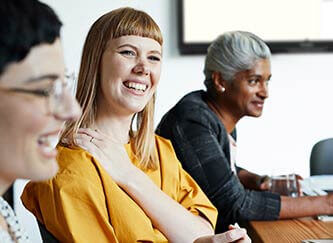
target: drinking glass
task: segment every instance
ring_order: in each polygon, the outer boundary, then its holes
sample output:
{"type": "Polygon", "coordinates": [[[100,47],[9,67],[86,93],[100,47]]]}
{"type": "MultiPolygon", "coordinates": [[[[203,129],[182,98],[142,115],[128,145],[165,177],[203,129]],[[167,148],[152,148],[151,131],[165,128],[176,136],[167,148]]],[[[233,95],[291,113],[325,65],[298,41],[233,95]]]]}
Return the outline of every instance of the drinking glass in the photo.
{"type": "Polygon", "coordinates": [[[295,174],[288,174],[286,175],[280,175],[274,176],[274,175],[270,177],[269,186],[269,191],[280,194],[280,195],[294,197],[298,197],[299,195],[297,183],[297,179],[295,174]]]}

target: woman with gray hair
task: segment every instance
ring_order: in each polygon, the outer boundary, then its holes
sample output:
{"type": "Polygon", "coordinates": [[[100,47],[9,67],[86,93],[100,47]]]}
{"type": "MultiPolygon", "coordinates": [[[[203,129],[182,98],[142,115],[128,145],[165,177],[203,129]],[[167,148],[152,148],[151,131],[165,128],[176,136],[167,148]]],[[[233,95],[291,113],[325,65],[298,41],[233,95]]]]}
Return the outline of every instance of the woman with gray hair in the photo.
{"type": "Polygon", "coordinates": [[[236,166],[236,124],[244,116],[259,117],[262,113],[264,103],[268,96],[268,84],[271,77],[270,58],[271,54],[267,45],[258,37],[252,33],[240,31],[223,33],[209,46],[204,69],[206,91],[194,91],[185,96],[163,117],[157,129],[157,133],[171,140],[176,153],[184,168],[198,183],[218,210],[219,214],[216,228],[216,232],[222,232],[228,229],[228,225],[237,221],[260,220],[274,220],[282,218],[290,218],[333,213],[333,195],[317,197],[305,197],[293,198],[268,192],[267,176],[260,176],[236,166]]]}

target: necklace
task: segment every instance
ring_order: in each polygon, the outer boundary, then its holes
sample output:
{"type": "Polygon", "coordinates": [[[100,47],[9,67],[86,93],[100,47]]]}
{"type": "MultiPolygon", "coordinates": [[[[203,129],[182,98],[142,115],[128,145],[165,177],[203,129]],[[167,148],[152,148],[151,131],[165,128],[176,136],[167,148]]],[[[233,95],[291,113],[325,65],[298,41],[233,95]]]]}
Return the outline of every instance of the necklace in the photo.
{"type": "Polygon", "coordinates": [[[0,198],[0,215],[3,216],[3,217],[7,224],[8,228],[8,234],[5,233],[7,232],[1,232],[0,237],[0,241],[4,243],[11,242],[21,243],[25,243],[30,242],[28,237],[26,233],[21,226],[14,212],[6,201],[1,197],[0,198]]]}

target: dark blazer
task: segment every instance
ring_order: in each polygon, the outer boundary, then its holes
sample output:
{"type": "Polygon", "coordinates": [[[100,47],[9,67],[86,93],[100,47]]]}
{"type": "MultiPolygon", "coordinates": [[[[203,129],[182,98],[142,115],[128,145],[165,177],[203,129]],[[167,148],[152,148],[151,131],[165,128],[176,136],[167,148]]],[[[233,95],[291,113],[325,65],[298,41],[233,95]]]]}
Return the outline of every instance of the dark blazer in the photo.
{"type": "MultiPolygon", "coordinates": [[[[215,114],[208,106],[205,101],[206,91],[194,91],[183,97],[169,112],[165,114],[157,128],[157,134],[171,140],[178,158],[181,162],[184,168],[197,182],[218,210],[219,214],[216,229],[216,233],[224,232],[228,229],[228,225],[237,222],[252,220],[273,220],[278,219],[280,208],[280,196],[276,194],[268,192],[248,190],[243,187],[238,178],[232,171],[230,165],[230,160],[229,141],[227,132],[224,126],[215,114]]],[[[236,132],[234,131],[232,135],[236,140],[236,132]]],[[[236,167],[238,172],[243,168],[236,167]]]]}

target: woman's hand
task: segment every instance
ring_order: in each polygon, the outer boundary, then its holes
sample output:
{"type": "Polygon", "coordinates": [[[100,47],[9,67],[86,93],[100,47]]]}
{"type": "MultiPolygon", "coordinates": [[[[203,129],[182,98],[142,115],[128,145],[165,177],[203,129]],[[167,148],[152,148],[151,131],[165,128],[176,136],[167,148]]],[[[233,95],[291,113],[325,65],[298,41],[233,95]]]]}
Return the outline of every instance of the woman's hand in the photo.
{"type": "Polygon", "coordinates": [[[126,182],[126,178],[127,178],[138,170],[131,162],[125,149],[123,144],[120,144],[112,141],[112,139],[106,136],[95,130],[90,129],[86,128],[86,129],[81,128],[78,132],[74,137],[74,141],[76,145],[86,150],[99,161],[99,162],[110,175],[116,183],[120,186],[124,185],[126,182]]]}
{"type": "Polygon", "coordinates": [[[222,233],[210,236],[201,237],[193,242],[196,243],[228,243],[232,242],[243,243],[249,243],[252,241],[251,240],[247,234],[245,229],[232,225],[229,226],[229,231],[222,233]]]}
{"type": "Polygon", "coordinates": [[[266,175],[265,176],[261,176],[260,179],[259,185],[259,189],[263,191],[266,191],[270,189],[270,177],[266,175]]]}
{"type": "Polygon", "coordinates": [[[250,238],[247,234],[246,229],[242,228],[239,227],[237,223],[234,225],[229,225],[229,229],[228,233],[229,232],[236,229],[241,230],[244,232],[245,230],[245,235],[240,239],[235,241],[235,242],[240,243],[248,243],[252,242],[250,238]]]}

